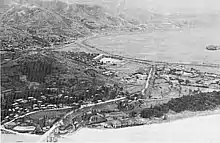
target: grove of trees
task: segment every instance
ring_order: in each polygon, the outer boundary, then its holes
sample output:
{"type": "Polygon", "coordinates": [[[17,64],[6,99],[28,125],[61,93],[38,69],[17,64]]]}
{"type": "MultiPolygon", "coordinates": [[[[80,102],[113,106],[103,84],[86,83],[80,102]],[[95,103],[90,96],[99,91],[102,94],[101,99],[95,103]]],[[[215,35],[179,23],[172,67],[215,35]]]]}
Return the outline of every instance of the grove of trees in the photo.
{"type": "Polygon", "coordinates": [[[170,111],[168,110],[176,111],[174,112],[179,113],[185,111],[194,111],[192,112],[200,111],[204,111],[214,109],[218,106],[220,105],[220,92],[213,92],[209,93],[201,93],[190,96],[191,95],[180,97],[182,98],[176,98],[171,100],[167,103],[160,105],[154,107],[146,108],[141,112],[141,117],[146,118],[157,117],[161,117],[167,113],[170,111]]]}

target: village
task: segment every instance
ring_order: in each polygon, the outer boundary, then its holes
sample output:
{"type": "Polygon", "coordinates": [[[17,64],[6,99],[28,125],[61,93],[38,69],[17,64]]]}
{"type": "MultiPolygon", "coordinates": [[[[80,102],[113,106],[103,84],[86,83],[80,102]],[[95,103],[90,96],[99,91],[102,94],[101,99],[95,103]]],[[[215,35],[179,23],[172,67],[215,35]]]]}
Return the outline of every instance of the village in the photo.
{"type": "MultiPolygon", "coordinates": [[[[144,112],[144,108],[153,108],[168,103],[173,99],[177,99],[183,97],[203,93],[216,92],[220,92],[220,75],[216,72],[205,72],[194,66],[159,63],[149,63],[142,60],[130,59],[120,56],[116,56],[100,52],[83,52],[85,51],[76,52],[70,51],[66,52],[62,51],[60,52],[50,49],[32,48],[31,50],[15,51],[1,51],[1,64],[4,69],[13,68],[2,75],[2,84],[6,85],[10,88],[2,88],[1,94],[2,98],[2,123],[5,128],[16,132],[23,133],[37,134],[42,135],[50,131],[54,124],[58,122],[62,122],[58,127],[57,135],[60,135],[75,131],[82,127],[97,128],[118,128],[132,126],[136,126],[166,120],[167,118],[164,114],[148,111],[146,116],[144,112]],[[41,55],[53,56],[67,59],[65,63],[76,63],[82,66],[83,70],[79,68],[77,70],[85,74],[73,79],[68,77],[52,74],[46,78],[46,85],[42,86],[43,76],[37,83],[36,78],[37,74],[33,75],[28,75],[17,73],[21,57],[25,52],[29,60],[33,60],[35,55],[45,58],[41,55]],[[25,90],[21,88],[15,89],[12,84],[14,79],[22,85],[26,86],[25,90]],[[104,78],[110,83],[104,84],[98,80],[104,78]],[[109,103],[110,100],[117,100],[109,103]],[[34,55],[32,59],[28,57],[34,55]],[[116,84],[115,81],[120,82],[116,84]]],[[[64,73],[67,69],[62,69],[57,62],[55,67],[59,72],[64,73]]],[[[45,67],[46,72],[48,72],[47,68],[45,67]]],[[[44,66],[52,66],[48,64],[44,66]]]]}
{"type": "MultiPolygon", "coordinates": [[[[86,70],[88,74],[94,77],[100,76],[96,74],[99,73],[109,78],[119,80],[123,87],[107,85],[109,86],[98,86],[95,92],[88,89],[84,93],[77,96],[71,94],[71,90],[67,88],[58,88],[56,81],[50,82],[52,86],[45,88],[46,89],[39,88],[39,84],[33,83],[29,83],[30,87],[29,93],[33,96],[26,95],[21,96],[19,91],[9,90],[2,91],[3,104],[9,101],[8,97],[12,97],[9,104],[4,104],[8,107],[4,110],[8,116],[4,117],[3,123],[5,128],[16,132],[25,133],[38,134],[42,135],[49,131],[53,125],[59,121],[63,121],[58,127],[57,135],[60,135],[69,133],[82,127],[99,128],[118,128],[132,126],[136,126],[166,120],[166,115],[150,118],[146,118],[142,115],[143,109],[162,105],[169,102],[173,99],[180,98],[184,96],[210,92],[220,92],[220,75],[206,72],[202,72],[194,68],[189,68],[183,65],[178,66],[172,65],[159,64],[154,66],[155,71],[149,82],[150,71],[153,66],[142,63],[134,63],[136,62],[101,54],[94,54],[82,52],[78,53],[69,52],[68,54],[63,53],[67,58],[76,60],[92,67],[86,70]],[[147,88],[148,92],[143,93],[143,88],[147,88]],[[114,100],[118,100],[108,104],[108,100],[114,100]],[[146,83],[151,85],[146,87],[146,83]],[[94,70],[94,67],[99,70],[94,70]],[[27,115],[26,113],[31,113],[27,115]]],[[[78,81],[79,86],[86,86],[89,80],[78,81]]],[[[27,76],[20,76],[20,80],[27,81],[27,76]]]]}
{"type": "MultiPolygon", "coordinates": [[[[64,115],[68,111],[89,105],[107,101],[111,99],[119,98],[124,97],[129,95],[129,92],[124,92],[122,87],[115,85],[100,85],[94,88],[97,89],[88,88],[96,82],[95,77],[100,76],[98,73],[109,78],[114,77],[115,75],[114,71],[108,70],[107,67],[111,65],[113,66],[117,65],[120,61],[120,59],[115,59],[108,56],[87,53],[83,52],[77,53],[70,52],[68,53],[63,53],[68,59],[72,59],[79,62],[89,66],[92,68],[86,68],[85,73],[90,75],[90,76],[95,78],[91,80],[87,78],[77,79],[74,88],[66,88],[71,83],[66,83],[64,87],[59,87],[60,84],[67,81],[58,77],[50,77],[50,81],[47,82],[48,86],[46,87],[41,87],[39,82],[29,82],[30,78],[26,75],[17,74],[13,74],[14,71],[5,73],[5,75],[12,74],[9,76],[4,76],[3,84],[9,84],[7,78],[11,76],[16,77],[23,85],[27,86],[27,91],[18,90],[12,89],[6,89],[2,90],[2,120],[2,124],[9,122],[11,123],[4,126],[8,129],[19,132],[24,133],[22,132],[36,133],[41,134],[46,132],[55,121],[64,115]],[[98,71],[97,71],[92,67],[97,67],[98,71]],[[81,91],[78,94],[77,90],[81,91]],[[112,75],[108,73],[114,73],[112,75]],[[66,110],[64,113],[63,109],[66,110]],[[49,115],[45,113],[50,113],[49,115]],[[10,122],[14,120],[15,122],[10,122]]],[[[14,59],[11,59],[2,63],[3,67],[8,68],[11,66],[18,67],[20,62],[14,62],[14,59]]],[[[11,55],[6,52],[3,52],[2,55],[10,59],[11,55]]],[[[19,59],[15,57],[15,61],[19,61],[19,59]]]]}
{"type": "MultiPolygon", "coordinates": [[[[98,139],[102,138],[109,140],[110,132],[125,133],[125,137],[119,134],[116,138],[118,142],[120,138],[137,139],[149,141],[152,133],[158,142],[163,136],[168,138],[179,130],[183,136],[182,128],[174,125],[175,129],[168,130],[172,125],[171,121],[202,115],[209,115],[220,109],[220,66],[218,57],[219,43],[218,36],[214,35],[219,27],[219,13],[214,9],[208,7],[217,8],[209,4],[200,10],[200,4],[194,3],[198,8],[192,10],[187,3],[185,8],[184,3],[180,3],[182,8],[173,3],[151,2],[143,2],[113,1],[109,2],[99,1],[94,2],[53,0],[14,0],[0,6],[1,24],[0,32],[1,78],[1,131],[3,135],[3,142],[26,142],[30,141],[43,142],[63,142],[62,139],[68,139],[72,142],[77,142],[78,130],[94,130],[103,132],[103,137],[99,132],[96,138],[92,132],[87,132],[83,135],[82,139],[91,133],[92,137],[98,139]],[[159,124],[168,123],[164,131],[161,126],[157,127],[163,134],[158,134],[150,124],[159,124]],[[133,133],[125,129],[118,128],[132,127],[133,133]],[[111,131],[104,135],[105,130],[111,131]],[[149,130],[144,130],[144,124],[149,130]],[[134,126],[141,126],[141,129],[134,126]],[[187,11],[182,13],[182,9],[187,11]],[[77,137],[72,134],[77,133],[77,137]],[[127,137],[128,133],[132,136],[127,137]]],[[[182,137],[190,141],[191,136],[187,134],[182,137]]],[[[215,135],[210,132],[210,139],[215,135]]],[[[180,123],[183,128],[188,126],[180,123]]],[[[191,134],[191,129],[185,131],[191,134]]],[[[192,124],[196,124],[189,120],[192,124]]]]}

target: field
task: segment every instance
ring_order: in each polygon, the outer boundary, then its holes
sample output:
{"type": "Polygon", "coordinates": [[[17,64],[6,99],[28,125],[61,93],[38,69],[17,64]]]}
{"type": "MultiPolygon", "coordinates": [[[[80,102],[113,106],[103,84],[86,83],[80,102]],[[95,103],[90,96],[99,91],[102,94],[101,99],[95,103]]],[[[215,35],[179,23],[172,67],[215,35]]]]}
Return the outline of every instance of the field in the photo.
{"type": "Polygon", "coordinates": [[[35,120],[42,118],[45,116],[49,117],[47,118],[52,118],[57,116],[61,117],[65,115],[67,113],[71,111],[71,108],[67,109],[63,109],[59,110],[61,109],[55,110],[41,111],[38,112],[30,115],[28,116],[26,117],[28,117],[35,120]]]}

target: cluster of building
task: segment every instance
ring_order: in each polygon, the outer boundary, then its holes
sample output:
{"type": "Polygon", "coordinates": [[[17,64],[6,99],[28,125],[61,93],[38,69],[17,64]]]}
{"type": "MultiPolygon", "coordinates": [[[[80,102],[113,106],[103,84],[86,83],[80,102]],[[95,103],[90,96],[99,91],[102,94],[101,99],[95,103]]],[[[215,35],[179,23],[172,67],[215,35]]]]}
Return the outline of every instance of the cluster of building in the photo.
{"type": "MultiPolygon", "coordinates": [[[[82,93],[83,95],[81,96],[81,91],[78,96],[77,90],[79,89],[74,89],[67,87],[66,86],[64,90],[60,89],[58,84],[61,82],[67,82],[69,85],[69,81],[66,81],[66,79],[62,79],[59,77],[52,77],[49,79],[53,82],[48,83],[50,87],[45,89],[45,87],[41,88],[39,82],[31,82],[27,81],[27,75],[19,75],[19,80],[23,83],[28,84],[28,94],[24,93],[18,95],[17,94],[15,98],[11,98],[16,95],[12,91],[10,96],[3,96],[4,99],[7,100],[7,108],[4,103],[3,107],[4,114],[2,111],[3,118],[7,121],[13,119],[26,113],[34,111],[52,109],[57,108],[61,108],[67,106],[74,106],[80,103],[81,105],[86,104],[92,102],[96,102],[100,100],[106,100],[111,97],[106,97],[104,89],[99,89],[97,86],[95,93],[91,93],[89,89],[92,82],[90,79],[77,79],[77,85],[80,89],[79,90],[85,89],[85,92],[82,93]],[[31,93],[33,89],[33,93],[29,94],[29,90],[31,93]]],[[[95,58],[99,55],[95,54],[80,52],[77,53],[73,52],[69,52],[64,56],[68,56],[72,58],[77,61],[83,62],[91,66],[98,66],[103,64],[103,59],[104,57],[99,60],[95,58]]],[[[91,68],[86,70],[85,72],[95,78],[97,71],[91,68]]],[[[105,87],[106,90],[110,91],[117,91],[116,87],[105,87]]],[[[104,69],[103,68],[103,74],[108,76],[109,72],[104,69]]],[[[7,77],[4,74],[3,77],[7,77]]]]}
{"type": "Polygon", "coordinates": [[[14,91],[10,91],[11,95],[9,96],[6,96],[9,95],[4,93],[3,96],[2,94],[3,100],[8,100],[7,102],[9,102],[8,98],[11,97],[10,103],[9,104],[4,106],[4,113],[2,122],[4,123],[11,120],[19,117],[28,113],[33,112],[44,111],[60,109],[69,107],[73,108],[79,108],[84,106],[85,105],[93,104],[105,101],[106,100],[113,98],[113,99],[117,97],[118,98],[119,98],[125,95],[122,91],[120,92],[116,90],[119,87],[113,87],[109,86],[103,87],[105,86],[98,88],[97,87],[96,94],[91,94],[90,96],[90,92],[88,89],[87,92],[83,96],[84,100],[81,100],[78,96],[74,95],[73,95],[67,91],[62,90],[58,93],[58,88],[48,88],[44,90],[46,91],[41,91],[37,92],[37,89],[34,95],[27,95],[22,97],[13,99],[13,95],[14,91]],[[108,98],[109,93],[104,93],[107,91],[113,93],[108,98]],[[114,93],[115,97],[112,96],[114,93]],[[106,95],[103,94],[108,94],[106,95]]]}
{"type": "Polygon", "coordinates": [[[166,88],[168,88],[172,93],[173,89],[175,90],[178,89],[180,92],[175,94],[179,94],[183,91],[184,93],[186,90],[186,94],[190,94],[190,92],[194,92],[198,91],[205,92],[219,91],[220,89],[220,76],[216,74],[210,73],[202,72],[196,69],[192,68],[188,68],[184,66],[162,66],[157,68],[157,79],[162,79],[166,81],[165,83],[161,83],[161,86],[165,84],[166,83],[170,86],[166,88]]]}
{"type": "Polygon", "coordinates": [[[97,66],[98,64],[98,62],[93,59],[93,58],[97,56],[97,54],[93,53],[79,52],[69,52],[64,54],[66,55],[64,56],[70,56],[68,57],[77,61],[79,61],[91,66],[97,66]]]}
{"type": "Polygon", "coordinates": [[[122,60],[123,59],[114,57],[101,54],[98,55],[92,59],[98,61],[100,63],[107,65],[116,65],[122,62],[122,60]]]}
{"type": "Polygon", "coordinates": [[[2,66],[3,64],[8,62],[14,59],[15,59],[20,56],[21,52],[14,52],[16,51],[14,50],[19,51],[19,49],[12,49],[10,50],[2,50],[0,51],[1,57],[1,62],[2,66]]]}
{"type": "Polygon", "coordinates": [[[144,83],[146,80],[148,76],[148,73],[144,72],[146,73],[135,73],[128,75],[124,77],[123,77],[122,81],[123,81],[129,84],[129,83],[133,83],[144,84],[144,83]]]}
{"type": "MultiPolygon", "coordinates": [[[[81,106],[77,103],[72,101],[75,99],[72,96],[68,95],[64,95],[64,93],[56,94],[56,93],[58,89],[56,88],[49,88],[45,89],[48,91],[52,91],[55,93],[47,94],[43,94],[43,92],[36,93],[36,95],[30,96],[24,96],[20,98],[15,98],[14,100],[11,96],[10,100],[11,99],[10,101],[4,101],[8,103],[7,107],[3,110],[5,111],[3,115],[4,116],[4,120],[3,118],[2,122],[6,122],[13,119],[30,112],[43,110],[54,109],[62,108],[67,107],[77,107],[81,106]]],[[[10,93],[6,93],[6,91],[2,92],[2,99],[5,100],[9,100],[9,98],[7,95],[13,96],[15,94],[13,90],[9,90],[10,93]]]]}
{"type": "Polygon", "coordinates": [[[166,67],[163,71],[162,73],[162,70],[159,70],[159,72],[160,76],[165,78],[166,80],[171,82],[171,83],[183,85],[202,87],[207,88],[211,88],[209,87],[213,84],[216,84],[216,86],[220,85],[220,76],[216,74],[206,73],[200,72],[200,71],[193,68],[189,69],[183,68],[185,67],[177,68],[172,68],[166,67]]]}
{"type": "MultiPolygon", "coordinates": [[[[36,82],[28,82],[26,75],[20,75],[18,80],[24,83],[28,83],[27,86],[26,91],[21,91],[15,94],[14,88],[9,94],[3,94],[2,96],[5,101],[4,106],[3,123],[16,119],[15,122],[10,122],[10,124],[7,124],[7,128],[19,132],[23,133],[23,132],[27,133],[42,134],[48,131],[55,122],[63,116],[56,114],[53,116],[49,116],[53,110],[60,110],[63,108],[71,108],[75,107],[77,110],[81,107],[86,107],[91,104],[93,105],[99,103],[104,102],[111,99],[120,98],[126,96],[122,88],[117,85],[112,85],[94,86],[95,88],[90,89],[86,82],[92,82],[88,78],[83,79],[77,78],[77,85],[73,88],[68,85],[62,88],[57,85],[62,81],[57,81],[58,78],[53,81],[49,86],[43,87],[40,86],[40,83],[36,82]],[[37,119],[29,118],[26,113],[43,113],[37,119]],[[77,88],[75,89],[77,86],[81,86],[80,90],[84,91],[78,93],[77,88]]],[[[102,67],[101,69],[103,75],[110,76],[116,73],[112,70],[104,68],[110,66],[114,66],[121,63],[122,59],[117,58],[108,56],[93,54],[83,53],[85,52],[73,53],[73,52],[65,55],[77,61],[77,60],[91,66],[102,67]]],[[[107,113],[105,118],[101,113],[89,113],[90,111],[86,113],[86,117],[81,116],[78,120],[74,121],[73,125],[69,126],[61,126],[59,130],[60,133],[64,133],[69,130],[77,129],[84,124],[89,125],[106,122],[106,121],[113,120],[119,115],[114,116],[107,113]]],[[[139,80],[144,80],[147,74],[136,73],[130,76],[139,80]]],[[[124,110],[130,110],[134,108],[133,102],[128,104],[124,104],[120,107],[124,110]]],[[[92,70],[86,70],[90,75],[97,72],[92,70]]],[[[127,121],[123,121],[123,126],[131,125],[131,123],[124,123],[127,121]]],[[[109,123],[109,125],[113,127],[114,125],[109,123]]],[[[126,116],[121,118],[127,118],[127,114],[126,116]]]]}
{"type": "MultiPolygon", "coordinates": [[[[80,52],[76,53],[72,52],[67,53],[72,57],[69,57],[74,59],[74,60],[82,62],[90,66],[94,66],[98,68],[99,70],[100,68],[101,73],[106,76],[113,76],[115,75],[115,71],[106,69],[105,67],[108,66],[114,66],[119,64],[123,61],[121,59],[109,56],[108,56],[101,54],[90,53],[80,52]]],[[[96,70],[95,72],[97,72],[96,70]]]]}
{"type": "Polygon", "coordinates": [[[69,112],[74,109],[72,108],[68,108],[64,109],[53,109],[45,111],[33,112],[29,114],[27,114],[9,122],[5,124],[4,125],[5,128],[8,129],[21,133],[39,134],[43,134],[46,132],[59,120],[68,112],[69,112]]]}
{"type": "Polygon", "coordinates": [[[126,100],[126,99],[115,103],[115,102],[104,105],[99,105],[92,107],[84,107],[84,109],[78,109],[69,113],[65,115],[59,123],[58,129],[56,130],[56,134],[60,135],[75,131],[80,128],[85,126],[89,127],[102,128],[118,128],[122,127],[135,126],[144,124],[144,122],[136,118],[130,118],[130,114],[122,111],[121,112],[118,106],[117,106],[119,102],[121,102],[121,103],[123,110],[125,110],[129,111],[133,109],[130,105],[135,104],[132,100],[126,100]]]}

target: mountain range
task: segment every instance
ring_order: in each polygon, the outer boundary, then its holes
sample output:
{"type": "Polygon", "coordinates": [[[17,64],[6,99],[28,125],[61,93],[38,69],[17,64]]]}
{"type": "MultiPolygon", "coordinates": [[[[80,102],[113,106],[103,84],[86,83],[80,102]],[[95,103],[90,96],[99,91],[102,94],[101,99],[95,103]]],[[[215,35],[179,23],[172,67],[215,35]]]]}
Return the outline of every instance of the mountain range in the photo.
{"type": "Polygon", "coordinates": [[[140,25],[145,26],[141,28],[153,28],[160,29],[190,27],[200,26],[207,27],[220,24],[220,13],[192,14],[182,14],[178,13],[166,14],[157,13],[147,9],[128,7],[126,2],[122,0],[121,1],[115,0],[111,1],[107,0],[93,0],[95,1],[87,0],[34,0],[11,0],[11,2],[8,1],[5,5],[1,5],[0,10],[1,15],[0,18],[0,29],[1,49],[9,49],[13,48],[24,49],[33,47],[46,47],[66,42],[67,41],[92,34],[106,31],[121,30],[140,29],[140,25]]]}
{"type": "Polygon", "coordinates": [[[135,25],[132,22],[125,20],[118,16],[113,16],[105,11],[103,7],[97,5],[77,4],[68,4],[64,2],[60,1],[36,1],[32,0],[23,2],[15,3],[10,6],[4,7],[4,11],[1,15],[0,29],[1,33],[1,44],[3,48],[13,45],[13,46],[25,48],[37,45],[42,47],[49,46],[52,44],[66,41],[71,38],[83,37],[89,34],[98,32],[106,30],[117,29],[123,27],[131,27],[135,25]]]}

